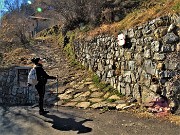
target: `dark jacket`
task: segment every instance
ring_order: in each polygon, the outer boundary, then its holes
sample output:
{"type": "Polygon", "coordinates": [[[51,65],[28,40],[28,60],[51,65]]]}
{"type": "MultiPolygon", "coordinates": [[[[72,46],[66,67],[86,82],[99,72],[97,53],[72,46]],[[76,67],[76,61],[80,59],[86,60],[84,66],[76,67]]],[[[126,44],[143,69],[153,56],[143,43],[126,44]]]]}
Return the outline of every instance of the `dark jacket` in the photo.
{"type": "Polygon", "coordinates": [[[36,70],[37,77],[38,83],[37,85],[45,85],[47,83],[47,79],[55,79],[57,78],[53,76],[49,76],[44,70],[41,64],[37,64],[35,68],[36,70]]]}

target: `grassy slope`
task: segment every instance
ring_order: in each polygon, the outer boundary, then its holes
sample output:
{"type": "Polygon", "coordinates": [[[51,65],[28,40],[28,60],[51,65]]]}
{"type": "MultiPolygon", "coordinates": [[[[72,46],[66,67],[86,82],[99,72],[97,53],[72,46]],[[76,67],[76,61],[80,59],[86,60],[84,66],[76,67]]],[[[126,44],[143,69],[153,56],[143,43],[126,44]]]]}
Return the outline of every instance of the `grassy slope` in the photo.
{"type": "MultiPolygon", "coordinates": [[[[148,21],[158,17],[161,16],[167,15],[169,14],[180,13],[180,1],[178,0],[149,0],[145,2],[144,2],[139,9],[134,10],[133,12],[127,15],[124,19],[119,22],[118,22],[111,24],[103,24],[99,27],[91,30],[86,33],[87,35],[92,37],[98,34],[103,33],[108,33],[116,35],[120,30],[127,29],[135,26],[140,25],[148,21]]],[[[83,37],[84,33],[83,32],[78,36],[83,37]]]]}

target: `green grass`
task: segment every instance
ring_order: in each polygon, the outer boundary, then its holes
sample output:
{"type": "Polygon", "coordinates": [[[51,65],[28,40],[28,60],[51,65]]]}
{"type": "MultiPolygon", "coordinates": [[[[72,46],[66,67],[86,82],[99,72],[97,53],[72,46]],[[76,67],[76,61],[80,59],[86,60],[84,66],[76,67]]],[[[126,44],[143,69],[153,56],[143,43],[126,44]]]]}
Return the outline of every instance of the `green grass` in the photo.
{"type": "Polygon", "coordinates": [[[107,99],[108,102],[112,103],[116,101],[116,99],[107,99]]]}
{"type": "Polygon", "coordinates": [[[175,3],[177,4],[173,6],[172,9],[175,11],[180,12],[180,1],[179,3],[175,3]]]}
{"type": "MultiPolygon", "coordinates": [[[[118,90],[114,88],[108,83],[101,82],[101,79],[97,76],[99,75],[93,74],[92,76],[92,80],[95,85],[101,90],[104,92],[111,92],[109,93],[114,94],[120,97],[121,97],[125,96],[123,94],[118,92],[118,90]]],[[[112,102],[111,100],[110,102],[112,102]]]]}
{"type": "Polygon", "coordinates": [[[94,74],[92,77],[92,79],[93,83],[98,84],[100,83],[100,79],[98,75],[94,74]]]}

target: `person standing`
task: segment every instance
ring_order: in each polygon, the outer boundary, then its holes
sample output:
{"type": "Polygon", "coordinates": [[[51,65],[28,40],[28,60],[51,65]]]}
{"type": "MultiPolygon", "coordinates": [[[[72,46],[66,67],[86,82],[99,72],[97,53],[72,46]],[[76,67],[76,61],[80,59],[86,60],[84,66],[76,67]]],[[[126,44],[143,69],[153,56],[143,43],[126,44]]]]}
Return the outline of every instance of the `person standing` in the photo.
{"type": "Polygon", "coordinates": [[[47,82],[47,79],[57,79],[57,77],[51,76],[48,75],[43,68],[43,59],[39,58],[34,58],[31,60],[35,65],[35,67],[34,67],[36,71],[37,79],[38,82],[36,86],[35,84],[35,88],[37,89],[39,96],[39,113],[40,115],[44,115],[45,114],[49,112],[47,111],[45,111],[43,107],[44,98],[45,92],[45,86],[47,82]]]}

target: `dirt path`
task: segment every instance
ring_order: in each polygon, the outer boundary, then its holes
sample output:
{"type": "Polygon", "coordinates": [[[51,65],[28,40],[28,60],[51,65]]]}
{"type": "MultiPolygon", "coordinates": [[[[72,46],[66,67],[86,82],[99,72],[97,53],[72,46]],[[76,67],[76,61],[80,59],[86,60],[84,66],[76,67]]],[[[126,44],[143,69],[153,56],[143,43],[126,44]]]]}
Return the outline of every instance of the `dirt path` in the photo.
{"type": "Polygon", "coordinates": [[[50,113],[44,116],[38,115],[38,109],[36,108],[33,109],[29,107],[0,107],[0,135],[74,135],[78,134],[97,135],[179,135],[180,127],[166,121],[161,121],[156,119],[148,118],[139,118],[131,114],[114,111],[107,112],[103,113],[99,110],[87,110],[71,108],[65,108],[59,107],[58,110],[55,108],[49,108],[50,113]]]}

